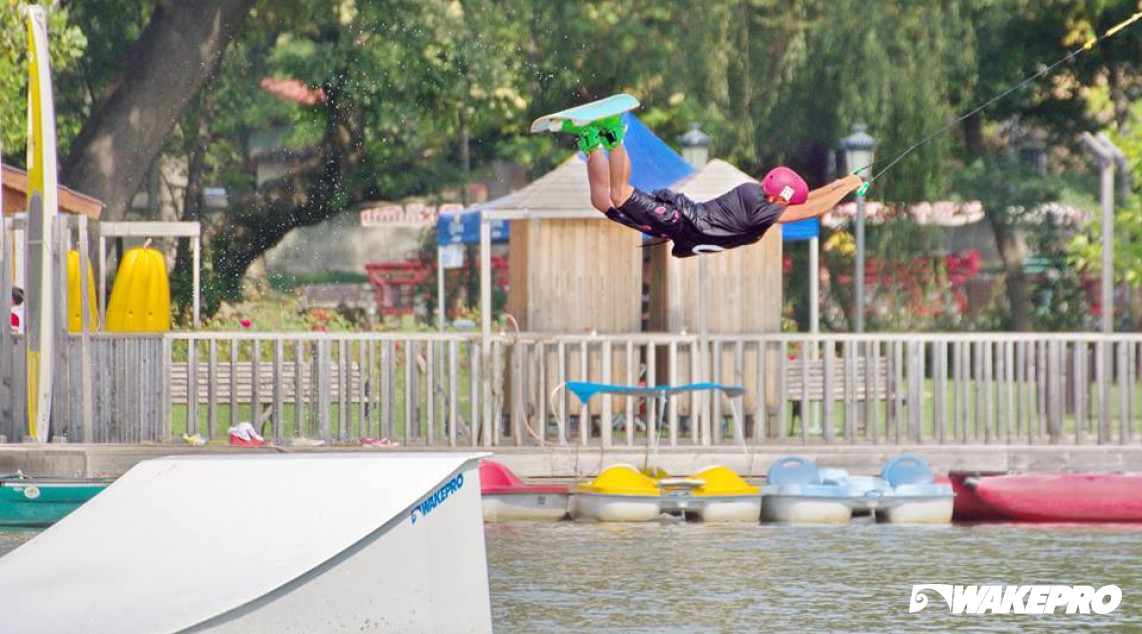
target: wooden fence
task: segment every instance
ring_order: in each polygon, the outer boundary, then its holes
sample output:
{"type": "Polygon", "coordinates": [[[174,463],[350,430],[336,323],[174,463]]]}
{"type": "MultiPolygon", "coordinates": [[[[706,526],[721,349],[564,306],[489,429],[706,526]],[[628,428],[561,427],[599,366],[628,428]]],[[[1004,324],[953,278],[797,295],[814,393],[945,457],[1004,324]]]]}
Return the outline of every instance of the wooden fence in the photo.
{"type": "MultiPolygon", "coordinates": [[[[495,335],[485,344],[479,335],[398,333],[177,333],[153,336],[90,335],[87,342],[88,368],[84,370],[82,337],[74,336],[59,354],[52,431],[74,442],[170,442],[187,433],[222,439],[228,427],[247,421],[282,443],[298,436],[352,444],[363,438],[385,437],[413,446],[642,446],[651,440],[662,446],[959,443],[1079,444],[1136,443],[1142,436],[1142,336],[1069,334],[797,335],[715,336],[704,344],[695,337],[651,334],[617,335],[495,335]],[[658,401],[601,395],[585,405],[561,387],[565,382],[582,380],[623,385],[680,384],[704,380],[744,386],[749,394],[734,399],[708,393],[685,394],[667,401],[662,413],[658,401]]],[[[0,350],[0,430],[10,441],[22,439],[24,409],[23,354],[19,339],[8,335],[0,350]]]]}
{"type": "MultiPolygon", "coordinates": [[[[170,384],[164,354],[168,347],[162,336],[91,335],[88,342],[89,366],[85,372],[82,361],[84,344],[80,336],[67,337],[67,346],[57,350],[52,405],[51,436],[65,438],[70,442],[124,443],[167,442],[171,437],[168,421],[170,384]]],[[[0,346],[0,432],[10,441],[20,441],[25,434],[26,407],[25,358],[21,337],[4,336],[9,344],[0,346]]]]}

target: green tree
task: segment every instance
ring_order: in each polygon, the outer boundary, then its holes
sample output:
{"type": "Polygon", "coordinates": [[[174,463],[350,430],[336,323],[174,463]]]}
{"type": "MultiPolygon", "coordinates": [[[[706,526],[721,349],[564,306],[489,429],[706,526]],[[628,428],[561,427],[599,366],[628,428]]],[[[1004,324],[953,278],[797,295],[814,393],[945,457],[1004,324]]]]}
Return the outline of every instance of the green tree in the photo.
{"type": "Polygon", "coordinates": [[[255,0],[155,0],[146,25],[120,62],[119,71],[105,87],[91,93],[100,95],[88,113],[61,166],[61,180],[78,190],[95,196],[107,205],[105,218],[122,219],[129,203],[160,154],[172,130],[202,86],[215,70],[227,45],[246,17],[255,0]]]}
{"type": "MultiPolygon", "coordinates": [[[[27,33],[26,18],[20,4],[12,0],[0,3],[0,146],[6,163],[23,166],[28,131],[27,116],[27,33]]],[[[67,77],[80,63],[89,44],[85,35],[73,22],[71,14],[67,9],[55,8],[48,11],[49,45],[53,78],[67,77]]],[[[68,140],[73,136],[83,120],[82,113],[57,102],[57,133],[61,141],[61,152],[66,150],[68,140]]],[[[55,84],[55,95],[71,94],[71,89],[66,80],[55,84]]]]}
{"type": "MultiPolygon", "coordinates": [[[[1032,330],[1032,312],[1031,291],[1025,270],[1026,258],[1026,243],[1019,235],[1033,230],[1050,231],[1057,228],[1044,219],[1044,206],[1059,200],[1061,185],[1056,179],[1042,177],[1028,168],[1013,161],[1009,155],[985,155],[971,164],[959,176],[959,191],[963,196],[980,201],[994,232],[1004,266],[1006,296],[1010,312],[1010,328],[1024,332],[1032,330]]],[[[1037,244],[1042,247],[1052,242],[1047,238],[1038,238],[1037,244]]]]}

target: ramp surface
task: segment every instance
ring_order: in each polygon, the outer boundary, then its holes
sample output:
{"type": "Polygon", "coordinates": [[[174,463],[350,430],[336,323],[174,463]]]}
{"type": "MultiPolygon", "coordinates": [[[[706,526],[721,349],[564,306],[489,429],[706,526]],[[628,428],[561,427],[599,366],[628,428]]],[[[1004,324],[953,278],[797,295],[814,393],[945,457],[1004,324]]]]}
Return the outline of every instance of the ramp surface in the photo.
{"type": "Polygon", "coordinates": [[[190,629],[250,630],[241,624],[266,623],[268,619],[300,624],[326,606],[312,604],[321,594],[371,597],[325,617],[323,631],[342,631],[358,616],[346,612],[383,612],[388,625],[369,630],[446,631],[431,599],[445,583],[447,594],[465,596],[466,604],[449,606],[472,623],[464,630],[491,631],[476,462],[483,454],[370,454],[366,453],[161,458],[143,462],[70,516],[0,560],[0,606],[5,632],[175,632],[190,629]],[[386,597],[420,598],[417,605],[378,607],[386,597]],[[448,561],[433,549],[451,553],[448,561]]]}

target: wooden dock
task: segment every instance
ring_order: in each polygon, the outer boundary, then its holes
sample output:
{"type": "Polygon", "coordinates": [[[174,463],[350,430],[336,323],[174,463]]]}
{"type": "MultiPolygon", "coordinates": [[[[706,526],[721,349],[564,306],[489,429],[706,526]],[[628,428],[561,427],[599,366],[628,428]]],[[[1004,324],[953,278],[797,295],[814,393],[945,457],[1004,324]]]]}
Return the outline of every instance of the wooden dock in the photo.
{"type": "MultiPolygon", "coordinates": [[[[890,457],[908,452],[925,458],[938,473],[953,470],[1006,471],[1035,471],[1142,472],[1142,446],[1043,446],[1011,445],[967,446],[945,445],[891,446],[772,446],[750,448],[748,454],[740,447],[665,448],[649,454],[650,462],[674,474],[689,474],[712,464],[723,464],[748,477],[763,477],[771,464],[783,455],[796,454],[810,458],[821,466],[840,467],[858,474],[874,474],[890,457]]],[[[19,470],[35,475],[119,476],[142,460],[171,455],[219,455],[255,452],[336,452],[451,451],[435,447],[384,449],[352,447],[297,448],[293,447],[247,449],[216,445],[197,447],[170,445],[61,444],[57,445],[0,444],[0,473],[19,470]]],[[[523,477],[566,479],[597,474],[602,467],[621,462],[642,466],[648,455],[643,449],[593,447],[570,448],[494,448],[495,458],[523,477]]],[[[454,451],[472,451],[468,447],[454,451]]]]}

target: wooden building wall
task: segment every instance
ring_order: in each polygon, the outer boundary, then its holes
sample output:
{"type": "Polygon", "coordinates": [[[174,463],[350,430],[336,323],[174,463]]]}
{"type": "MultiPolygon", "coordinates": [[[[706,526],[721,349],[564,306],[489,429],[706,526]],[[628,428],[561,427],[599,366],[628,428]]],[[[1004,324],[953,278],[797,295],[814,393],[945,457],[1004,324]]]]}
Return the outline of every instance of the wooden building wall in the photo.
{"type": "Polygon", "coordinates": [[[591,331],[602,333],[631,333],[641,331],[642,254],[639,244],[639,234],[601,217],[597,219],[545,220],[517,220],[512,223],[509,250],[509,291],[507,311],[518,320],[521,330],[564,334],[591,331]]]}
{"type": "Polygon", "coordinates": [[[708,327],[711,334],[765,333],[780,331],[782,304],[782,242],[779,228],[772,229],[756,244],[715,254],[679,259],[670,256],[668,243],[652,248],[649,330],[653,332],[687,332],[696,334],[699,329],[699,258],[707,258],[709,274],[709,288],[708,327]]]}

